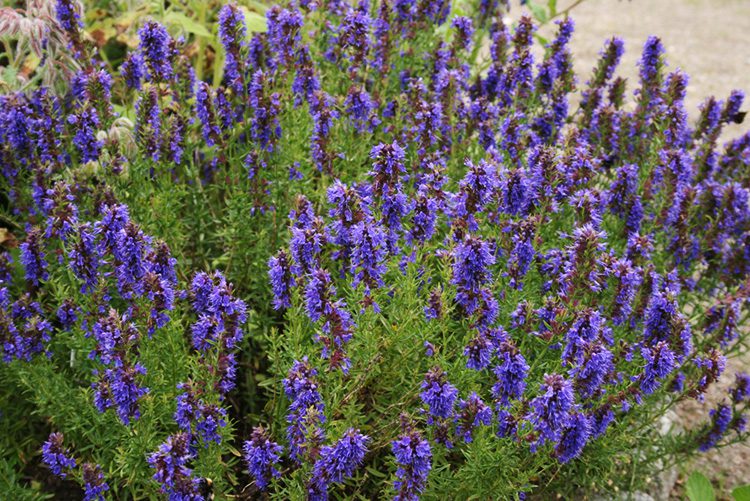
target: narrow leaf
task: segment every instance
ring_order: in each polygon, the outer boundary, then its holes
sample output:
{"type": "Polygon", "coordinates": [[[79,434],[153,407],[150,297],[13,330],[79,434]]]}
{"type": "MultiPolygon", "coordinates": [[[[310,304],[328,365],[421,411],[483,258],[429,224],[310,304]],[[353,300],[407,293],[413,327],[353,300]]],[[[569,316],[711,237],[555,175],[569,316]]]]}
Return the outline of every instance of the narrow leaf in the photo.
{"type": "Polygon", "coordinates": [[[548,7],[549,15],[554,17],[557,13],[557,0],[548,0],[548,7]]]}

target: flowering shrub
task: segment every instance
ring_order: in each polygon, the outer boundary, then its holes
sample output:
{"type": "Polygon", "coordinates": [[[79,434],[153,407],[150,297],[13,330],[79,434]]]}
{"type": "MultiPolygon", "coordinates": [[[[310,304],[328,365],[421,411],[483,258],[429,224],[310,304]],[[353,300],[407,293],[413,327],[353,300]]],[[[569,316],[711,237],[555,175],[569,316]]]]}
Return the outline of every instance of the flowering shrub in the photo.
{"type": "Polygon", "coordinates": [[[3,172],[3,252],[0,256],[0,336],[2,340],[3,458],[7,492],[39,495],[23,478],[42,478],[49,489],[80,489],[84,499],[161,497],[208,500],[212,495],[287,498],[507,498],[641,487],[647,475],[696,451],[745,439],[750,377],[743,373],[702,427],[665,436],[657,432],[659,418],[684,399],[700,399],[725,371],[726,358],[746,350],[745,314],[750,293],[750,133],[719,147],[722,128],[743,119],[741,91],[724,100],[706,99],[696,125],[689,125],[684,104],[687,75],[666,71],[663,46],[656,36],[646,41],[632,103],[616,70],[625,46],[617,37],[606,41],[597,66],[582,84],[572,72],[572,19],[562,18],[540,61],[533,56],[534,23],[523,16],[513,28],[502,23],[507,5],[484,1],[462,17],[447,2],[297,3],[267,9],[267,31],[248,34],[242,9],[231,2],[220,9],[217,30],[224,49],[221,78],[197,82],[186,43],[154,20],[145,20],[117,75],[108,73],[85,36],[77,3],[57,0],[55,26],[77,66],[61,95],[44,86],[0,97],[0,167],[3,172]]]}

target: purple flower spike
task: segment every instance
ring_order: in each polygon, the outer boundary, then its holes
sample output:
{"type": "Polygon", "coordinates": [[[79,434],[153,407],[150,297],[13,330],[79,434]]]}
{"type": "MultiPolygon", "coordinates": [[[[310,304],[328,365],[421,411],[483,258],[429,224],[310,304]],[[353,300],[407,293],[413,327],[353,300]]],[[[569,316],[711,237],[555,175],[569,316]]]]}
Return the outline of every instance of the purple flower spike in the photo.
{"type": "Polygon", "coordinates": [[[168,32],[164,26],[154,21],[149,21],[138,30],[138,34],[140,38],[139,48],[148,70],[147,79],[154,82],[166,82],[172,79],[173,71],[172,64],[173,54],[172,44],[173,42],[168,32]]]}
{"type": "Polygon", "coordinates": [[[248,466],[248,472],[254,477],[258,489],[265,490],[268,485],[269,480],[273,477],[278,478],[281,474],[276,467],[280,459],[283,449],[280,445],[270,440],[268,433],[261,427],[259,426],[254,428],[250,440],[244,443],[244,458],[248,466]]]}
{"type": "Polygon", "coordinates": [[[42,457],[43,461],[50,469],[55,474],[65,479],[66,473],[76,467],[76,460],[70,456],[70,450],[63,447],[63,442],[64,438],[63,433],[52,433],[42,447],[42,457]]]}
{"type": "Polygon", "coordinates": [[[318,458],[313,467],[312,477],[308,486],[308,493],[311,500],[323,500],[328,499],[328,488],[331,484],[341,482],[345,479],[351,477],[363,461],[367,450],[367,444],[370,440],[368,436],[362,435],[357,429],[349,429],[339,441],[332,446],[323,447],[318,458]]]}
{"type": "Polygon", "coordinates": [[[572,418],[569,425],[565,429],[562,434],[560,441],[555,450],[555,454],[561,463],[566,463],[579,456],[589,439],[591,432],[590,420],[587,416],[581,413],[576,413],[572,418]]]}
{"type": "Polygon", "coordinates": [[[391,447],[398,466],[396,473],[397,479],[394,483],[395,494],[394,501],[411,501],[419,498],[419,494],[424,490],[431,467],[432,454],[429,441],[425,439],[411,424],[405,423],[403,432],[397,439],[392,442],[391,447]]]}
{"type": "Polygon", "coordinates": [[[84,501],[105,501],[104,492],[109,491],[109,487],[105,480],[101,469],[98,465],[90,463],[84,463],[82,467],[82,474],[84,485],[84,501]]]}
{"type": "Polygon", "coordinates": [[[532,451],[547,441],[555,443],[559,442],[562,434],[571,421],[571,413],[574,408],[574,395],[571,382],[558,374],[546,374],[540,388],[541,395],[534,398],[530,404],[531,409],[527,417],[539,434],[538,440],[532,446],[532,451]]]}

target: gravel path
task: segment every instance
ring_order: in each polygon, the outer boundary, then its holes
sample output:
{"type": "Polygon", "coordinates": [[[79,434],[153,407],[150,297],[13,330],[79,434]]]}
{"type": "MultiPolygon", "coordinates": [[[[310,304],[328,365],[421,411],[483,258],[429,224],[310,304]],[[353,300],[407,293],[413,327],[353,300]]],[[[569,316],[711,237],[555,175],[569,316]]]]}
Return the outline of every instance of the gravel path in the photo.
{"type": "MultiPolygon", "coordinates": [[[[576,73],[583,84],[590,74],[605,40],[615,34],[624,39],[626,51],[617,72],[628,79],[631,93],[638,81],[637,64],[645,39],[651,34],[660,36],[665,46],[669,71],[678,67],[690,76],[686,105],[692,119],[697,118],[699,105],[709,94],[724,100],[732,89],[741,89],[750,95],[750,0],[586,0],[572,11],[571,15],[577,24],[571,43],[576,73]]],[[[684,499],[684,489],[679,485],[685,481],[685,472],[699,470],[712,479],[720,499],[729,499],[733,487],[750,483],[750,444],[739,444],[734,446],[700,455],[690,464],[681,465],[681,477],[672,493],[672,499],[684,499]]],[[[726,388],[732,384],[737,371],[750,371],[750,355],[730,360],[720,384],[711,390],[704,403],[689,401],[677,410],[679,426],[689,429],[699,425],[707,418],[708,410],[727,395],[726,388]]],[[[750,129],[747,119],[744,124],[727,126],[722,136],[726,139],[731,139],[750,129]]],[[[555,27],[547,25],[540,30],[540,35],[550,40],[555,27]]],[[[558,0],[560,9],[572,4],[572,0],[558,0]]],[[[750,103],[747,99],[743,109],[750,109],[750,103]]],[[[520,15],[517,9],[512,16],[520,15]]]]}
{"type": "MultiPolygon", "coordinates": [[[[618,70],[619,74],[628,78],[630,91],[634,89],[638,82],[637,63],[644,43],[649,35],[658,35],[664,43],[669,70],[679,68],[688,74],[690,79],[685,102],[692,118],[697,115],[699,105],[709,94],[723,100],[734,89],[741,89],[750,94],[750,0],[586,0],[571,11],[571,15],[576,23],[576,31],[571,42],[576,73],[583,84],[590,74],[605,40],[614,35],[624,38],[626,51],[618,70]]],[[[728,138],[734,137],[749,129],[746,124],[730,126],[724,135],[728,138]]],[[[555,27],[548,25],[539,34],[549,39],[555,27]]],[[[573,0],[558,0],[560,10],[570,4],[573,0]]]]}

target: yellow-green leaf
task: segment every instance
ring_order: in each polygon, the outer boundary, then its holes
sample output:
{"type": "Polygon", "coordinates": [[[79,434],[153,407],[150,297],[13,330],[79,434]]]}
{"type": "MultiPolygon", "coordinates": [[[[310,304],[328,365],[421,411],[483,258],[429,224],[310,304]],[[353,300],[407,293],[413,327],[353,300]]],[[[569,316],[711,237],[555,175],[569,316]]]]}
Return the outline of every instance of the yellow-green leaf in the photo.
{"type": "Polygon", "coordinates": [[[693,472],[690,476],[686,484],[686,493],[690,501],[715,501],[715,495],[713,487],[710,481],[700,472],[693,472]]]}
{"type": "MultiPolygon", "coordinates": [[[[246,0],[240,3],[245,4],[249,7],[261,13],[265,13],[268,10],[269,6],[259,1],[253,0],[246,0]]],[[[244,5],[241,7],[246,10],[244,5]]]]}
{"type": "Polygon", "coordinates": [[[171,11],[165,16],[164,21],[167,24],[175,25],[181,27],[188,32],[200,37],[211,38],[212,34],[207,29],[207,28],[196,21],[179,12],[171,11]]]}
{"type": "Polygon", "coordinates": [[[266,18],[262,15],[256,12],[251,11],[245,7],[240,7],[245,17],[247,27],[250,32],[267,32],[266,18]]]}

